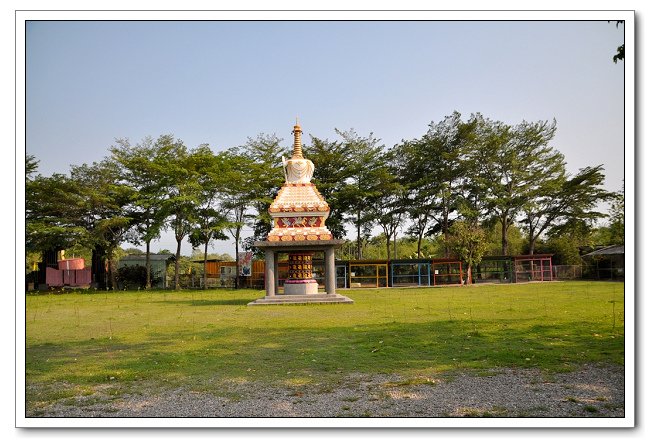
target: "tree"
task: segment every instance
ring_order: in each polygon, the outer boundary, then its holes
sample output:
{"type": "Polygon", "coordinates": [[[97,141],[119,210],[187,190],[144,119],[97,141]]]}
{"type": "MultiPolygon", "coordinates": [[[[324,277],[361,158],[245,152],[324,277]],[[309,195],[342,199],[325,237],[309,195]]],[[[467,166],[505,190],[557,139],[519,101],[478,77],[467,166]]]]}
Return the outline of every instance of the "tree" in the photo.
{"type": "MultiPolygon", "coordinates": [[[[66,175],[56,173],[48,177],[39,175],[32,178],[33,171],[28,171],[25,193],[26,245],[26,252],[41,253],[43,262],[50,258],[48,254],[79,244],[86,244],[90,239],[86,224],[83,218],[87,204],[80,184],[66,175]]],[[[45,270],[43,268],[41,281],[44,281],[45,270]]]]}
{"type": "Polygon", "coordinates": [[[282,163],[282,156],[288,154],[288,149],[282,146],[282,139],[273,134],[260,134],[253,138],[249,137],[244,145],[236,149],[237,153],[243,156],[250,165],[252,177],[248,179],[248,187],[250,188],[251,204],[257,212],[257,218],[253,226],[254,233],[248,244],[249,248],[254,240],[262,240],[266,238],[271,229],[271,219],[268,209],[284,182],[284,177],[282,163]]]}
{"type": "Polygon", "coordinates": [[[165,195],[165,191],[163,187],[162,164],[164,155],[158,154],[170,139],[166,136],[162,136],[155,141],[149,137],[145,138],[139,144],[132,146],[127,139],[118,139],[116,145],[110,149],[112,156],[121,168],[122,180],[132,188],[134,195],[129,205],[135,232],[131,236],[131,242],[135,244],[145,242],[145,257],[146,279],[144,287],[147,289],[151,288],[152,281],[151,277],[150,246],[152,241],[160,237],[160,233],[164,229],[166,216],[163,215],[163,202],[165,195]]]}
{"type": "Polygon", "coordinates": [[[427,133],[420,139],[409,142],[404,142],[395,149],[400,153],[403,160],[400,164],[402,173],[401,177],[409,193],[409,216],[413,223],[408,232],[418,238],[418,250],[419,252],[423,237],[441,233],[445,244],[445,256],[449,257],[448,232],[453,221],[452,216],[457,210],[459,201],[463,194],[461,187],[467,167],[463,159],[473,138],[474,121],[463,122],[461,114],[455,111],[452,115],[446,117],[438,123],[431,122],[427,133]]]}
{"type": "Polygon", "coordinates": [[[370,206],[377,197],[381,179],[379,174],[383,172],[385,159],[381,156],[385,147],[380,144],[380,140],[375,138],[372,133],[367,137],[360,137],[354,130],[342,131],[334,129],[342,138],[345,151],[351,155],[350,175],[342,189],[339,196],[346,207],[348,214],[347,220],[355,226],[357,239],[357,259],[362,259],[362,236],[368,233],[372,226],[373,216],[370,206]]]}
{"type": "Polygon", "coordinates": [[[203,246],[203,289],[207,289],[207,272],[205,268],[208,256],[208,247],[213,239],[227,240],[224,230],[227,226],[226,211],[222,209],[224,191],[222,181],[223,177],[229,175],[228,171],[229,167],[223,158],[215,156],[207,147],[200,147],[192,156],[201,189],[199,193],[199,200],[195,212],[194,226],[190,234],[190,241],[193,247],[203,246]]]}
{"type": "Polygon", "coordinates": [[[161,185],[164,195],[161,206],[161,216],[167,217],[169,226],[172,231],[177,242],[174,270],[174,281],[176,290],[180,289],[179,277],[180,271],[181,247],[183,239],[191,233],[197,205],[200,201],[199,196],[200,187],[195,162],[192,158],[192,152],[188,151],[181,140],[175,140],[173,136],[167,135],[159,138],[159,146],[155,162],[160,173],[161,185]]]}
{"type": "Polygon", "coordinates": [[[371,222],[378,224],[382,229],[385,237],[386,249],[386,258],[390,261],[390,243],[392,238],[394,243],[394,256],[397,257],[396,237],[398,229],[402,224],[402,217],[406,207],[405,188],[400,184],[396,173],[397,169],[395,162],[394,153],[384,154],[383,168],[378,170],[375,174],[377,178],[376,196],[369,206],[371,222]]]}
{"type": "MultiPolygon", "coordinates": [[[[238,267],[239,259],[239,251],[241,240],[241,232],[244,227],[252,224],[256,215],[250,212],[259,196],[260,187],[257,183],[260,173],[264,169],[263,165],[254,163],[248,156],[234,150],[219,155],[222,159],[222,163],[229,168],[223,170],[229,174],[221,178],[223,195],[223,205],[227,222],[225,229],[231,234],[235,241],[235,260],[238,267]]],[[[235,288],[239,287],[239,269],[237,268],[235,288]]]]}
{"type": "Polygon", "coordinates": [[[623,245],[625,241],[625,228],[624,209],[625,205],[624,200],[624,185],[620,190],[612,195],[609,211],[609,244],[616,245],[623,245]]]}
{"type": "Polygon", "coordinates": [[[405,191],[406,199],[409,204],[406,208],[407,215],[411,222],[411,226],[406,230],[407,234],[416,238],[417,242],[417,258],[422,257],[422,243],[432,219],[434,204],[436,196],[428,180],[430,171],[423,166],[426,156],[421,149],[422,143],[418,140],[412,141],[405,141],[393,147],[392,151],[397,154],[398,162],[400,169],[400,179],[405,191]]]}
{"type": "Polygon", "coordinates": [[[87,230],[93,250],[93,270],[96,276],[96,280],[100,288],[106,287],[103,277],[103,263],[108,261],[108,270],[111,288],[117,289],[115,250],[126,240],[127,233],[131,226],[132,218],[128,212],[128,205],[133,197],[133,191],[130,186],[122,182],[118,165],[111,158],[106,158],[99,162],[95,162],[90,165],[71,166],[71,179],[79,185],[85,206],[79,212],[78,218],[87,230]]]}
{"type": "Polygon", "coordinates": [[[608,199],[612,195],[601,187],[604,181],[604,175],[602,171],[602,165],[595,167],[587,167],[580,170],[575,176],[568,178],[564,171],[564,163],[562,159],[562,166],[557,168],[550,162],[545,173],[550,173],[531,194],[529,199],[523,208],[524,212],[524,217],[521,222],[527,226],[529,254],[533,254],[536,241],[549,229],[555,226],[560,226],[566,222],[580,220],[592,221],[605,215],[594,210],[599,201],[608,199]]]}
{"type": "Polygon", "coordinates": [[[480,118],[478,122],[478,137],[471,156],[474,160],[471,181],[479,195],[479,199],[490,220],[501,223],[502,239],[502,255],[506,255],[508,251],[507,232],[517,217],[536,195],[541,182],[557,175],[557,170],[563,168],[563,156],[549,145],[556,131],[556,122],[540,121],[534,123],[523,121],[518,125],[513,127],[502,123],[480,118]]]}
{"type": "MultiPolygon", "coordinates": [[[[499,222],[490,223],[486,222],[483,228],[485,232],[487,248],[486,255],[502,255],[502,237],[501,226],[499,222]]],[[[527,240],[523,234],[522,230],[516,225],[511,225],[507,232],[508,247],[508,251],[507,255],[518,255],[523,254],[525,249],[527,240]]]]}
{"type": "Polygon", "coordinates": [[[487,245],[485,233],[478,225],[462,220],[458,220],[450,228],[450,242],[452,249],[467,266],[467,271],[466,284],[469,285],[472,281],[472,267],[480,262],[487,249],[487,245]]]}

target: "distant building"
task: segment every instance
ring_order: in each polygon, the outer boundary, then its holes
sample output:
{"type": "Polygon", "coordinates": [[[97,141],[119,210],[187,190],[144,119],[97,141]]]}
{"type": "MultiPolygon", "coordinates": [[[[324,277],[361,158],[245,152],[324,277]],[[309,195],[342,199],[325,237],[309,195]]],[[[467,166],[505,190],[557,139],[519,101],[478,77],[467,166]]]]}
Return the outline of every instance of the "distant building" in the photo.
{"type": "Polygon", "coordinates": [[[625,258],[624,245],[612,245],[591,252],[582,256],[588,266],[587,275],[585,276],[598,280],[624,280],[625,258]]]}
{"type": "MultiPolygon", "coordinates": [[[[153,288],[167,288],[167,275],[166,277],[167,268],[173,256],[169,254],[149,254],[150,261],[151,275],[153,288]]],[[[127,266],[146,266],[146,254],[132,254],[121,258],[118,263],[118,269],[127,266]]]]}

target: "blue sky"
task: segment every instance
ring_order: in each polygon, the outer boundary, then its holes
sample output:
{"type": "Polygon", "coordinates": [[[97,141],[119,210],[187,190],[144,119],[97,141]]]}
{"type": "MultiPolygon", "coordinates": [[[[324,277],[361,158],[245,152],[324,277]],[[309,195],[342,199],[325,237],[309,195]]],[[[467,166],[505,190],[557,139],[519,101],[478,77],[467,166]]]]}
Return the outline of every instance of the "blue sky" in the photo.
{"type": "MultiPolygon", "coordinates": [[[[584,166],[604,164],[607,190],[617,190],[622,186],[624,143],[623,65],[611,62],[617,46],[623,42],[623,29],[605,21],[343,22],[217,22],[66,22],[30,22],[27,27],[27,152],[41,160],[40,173],[68,172],[70,165],[99,161],[117,138],[126,137],[135,143],[144,137],[172,133],[192,148],[206,142],[216,151],[243,144],[249,136],[271,132],[291,143],[290,130],[297,115],[306,134],[335,139],[334,128],[356,130],[364,136],[371,132],[388,146],[423,135],[431,121],[438,121],[455,110],[466,116],[474,112],[509,123],[557,119],[558,131],[553,146],[564,154],[571,173],[584,166]]],[[[155,248],[175,249],[173,238],[163,237],[155,248]]],[[[233,243],[217,243],[213,251],[234,253],[233,243]]],[[[183,252],[192,250],[186,243],[183,252]]]]}

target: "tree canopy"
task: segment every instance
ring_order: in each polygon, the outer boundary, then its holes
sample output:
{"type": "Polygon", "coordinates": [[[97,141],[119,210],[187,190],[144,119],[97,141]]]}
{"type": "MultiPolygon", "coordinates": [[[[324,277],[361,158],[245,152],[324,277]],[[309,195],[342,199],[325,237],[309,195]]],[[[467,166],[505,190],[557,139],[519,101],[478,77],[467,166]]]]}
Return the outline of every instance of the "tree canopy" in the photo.
{"type": "MultiPolygon", "coordinates": [[[[603,165],[587,166],[570,175],[563,155],[552,146],[558,125],[555,120],[525,121],[511,125],[476,113],[464,117],[456,111],[439,121],[431,121],[425,134],[388,148],[372,132],[365,137],[352,130],[335,130],[337,138],[332,140],[311,136],[311,143],[304,146],[304,155],[315,163],[314,183],[330,205],[331,213],[326,223],[337,239],[351,238],[344,248],[349,257],[363,259],[366,246],[377,241],[372,232],[378,229],[384,247],[381,257],[398,257],[397,241],[408,246],[409,256],[452,256],[475,260],[484,252],[496,250],[505,255],[524,249],[532,255],[540,241],[546,250],[551,242],[568,255],[564,247],[592,241],[584,235],[606,216],[597,206],[610,201],[608,230],[596,240],[622,244],[624,227],[623,192],[611,193],[604,189],[603,165]]],[[[26,156],[26,248],[34,253],[84,246],[93,251],[93,263],[108,263],[110,286],[114,284],[116,249],[126,243],[145,246],[148,273],[151,244],[166,230],[173,234],[176,241],[174,283],[178,288],[181,245],[187,239],[194,248],[202,248],[204,261],[213,241],[231,236],[235,243],[235,260],[242,247],[250,249],[254,241],[265,239],[272,225],[267,208],[284,182],[281,159],[290,152],[276,135],[259,134],[238,147],[217,151],[204,144],[191,149],[173,135],[167,133],[156,138],[146,137],[136,144],[118,138],[105,159],[91,164],[71,167],[69,174],[38,175],[38,162],[31,154],[26,156]],[[243,238],[245,228],[252,230],[252,236],[243,238]]],[[[150,287],[152,279],[148,275],[145,287],[150,287]]]]}

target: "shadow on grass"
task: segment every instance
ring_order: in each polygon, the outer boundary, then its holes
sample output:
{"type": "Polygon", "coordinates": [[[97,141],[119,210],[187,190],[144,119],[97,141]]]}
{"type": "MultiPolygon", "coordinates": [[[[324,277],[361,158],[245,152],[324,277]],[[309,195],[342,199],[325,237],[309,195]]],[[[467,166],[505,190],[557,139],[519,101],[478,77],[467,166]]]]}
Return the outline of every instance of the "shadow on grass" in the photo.
{"type": "Polygon", "coordinates": [[[26,353],[26,368],[28,384],[32,382],[65,381],[77,384],[104,383],[112,377],[118,381],[146,380],[188,383],[211,381],[215,379],[236,379],[240,381],[279,381],[297,378],[338,381],[341,375],[356,373],[369,374],[406,374],[419,371],[452,371],[456,369],[472,369],[483,370],[502,367],[534,367],[550,371],[567,370],[572,366],[593,362],[615,363],[623,360],[624,340],[622,332],[610,335],[606,328],[599,328],[592,322],[536,326],[516,329],[484,323],[476,326],[466,321],[437,321],[422,323],[389,323],[319,328],[289,327],[278,328],[234,327],[177,333],[158,333],[147,336],[147,341],[135,343],[104,339],[54,344],[50,343],[28,346],[26,353]],[[594,337],[594,329],[608,337],[594,337]]]}
{"type": "Polygon", "coordinates": [[[199,299],[177,300],[177,299],[165,301],[154,301],[150,303],[157,303],[171,305],[176,305],[183,304],[193,306],[211,306],[232,305],[241,306],[246,305],[257,298],[252,298],[229,299],[199,299]]]}

